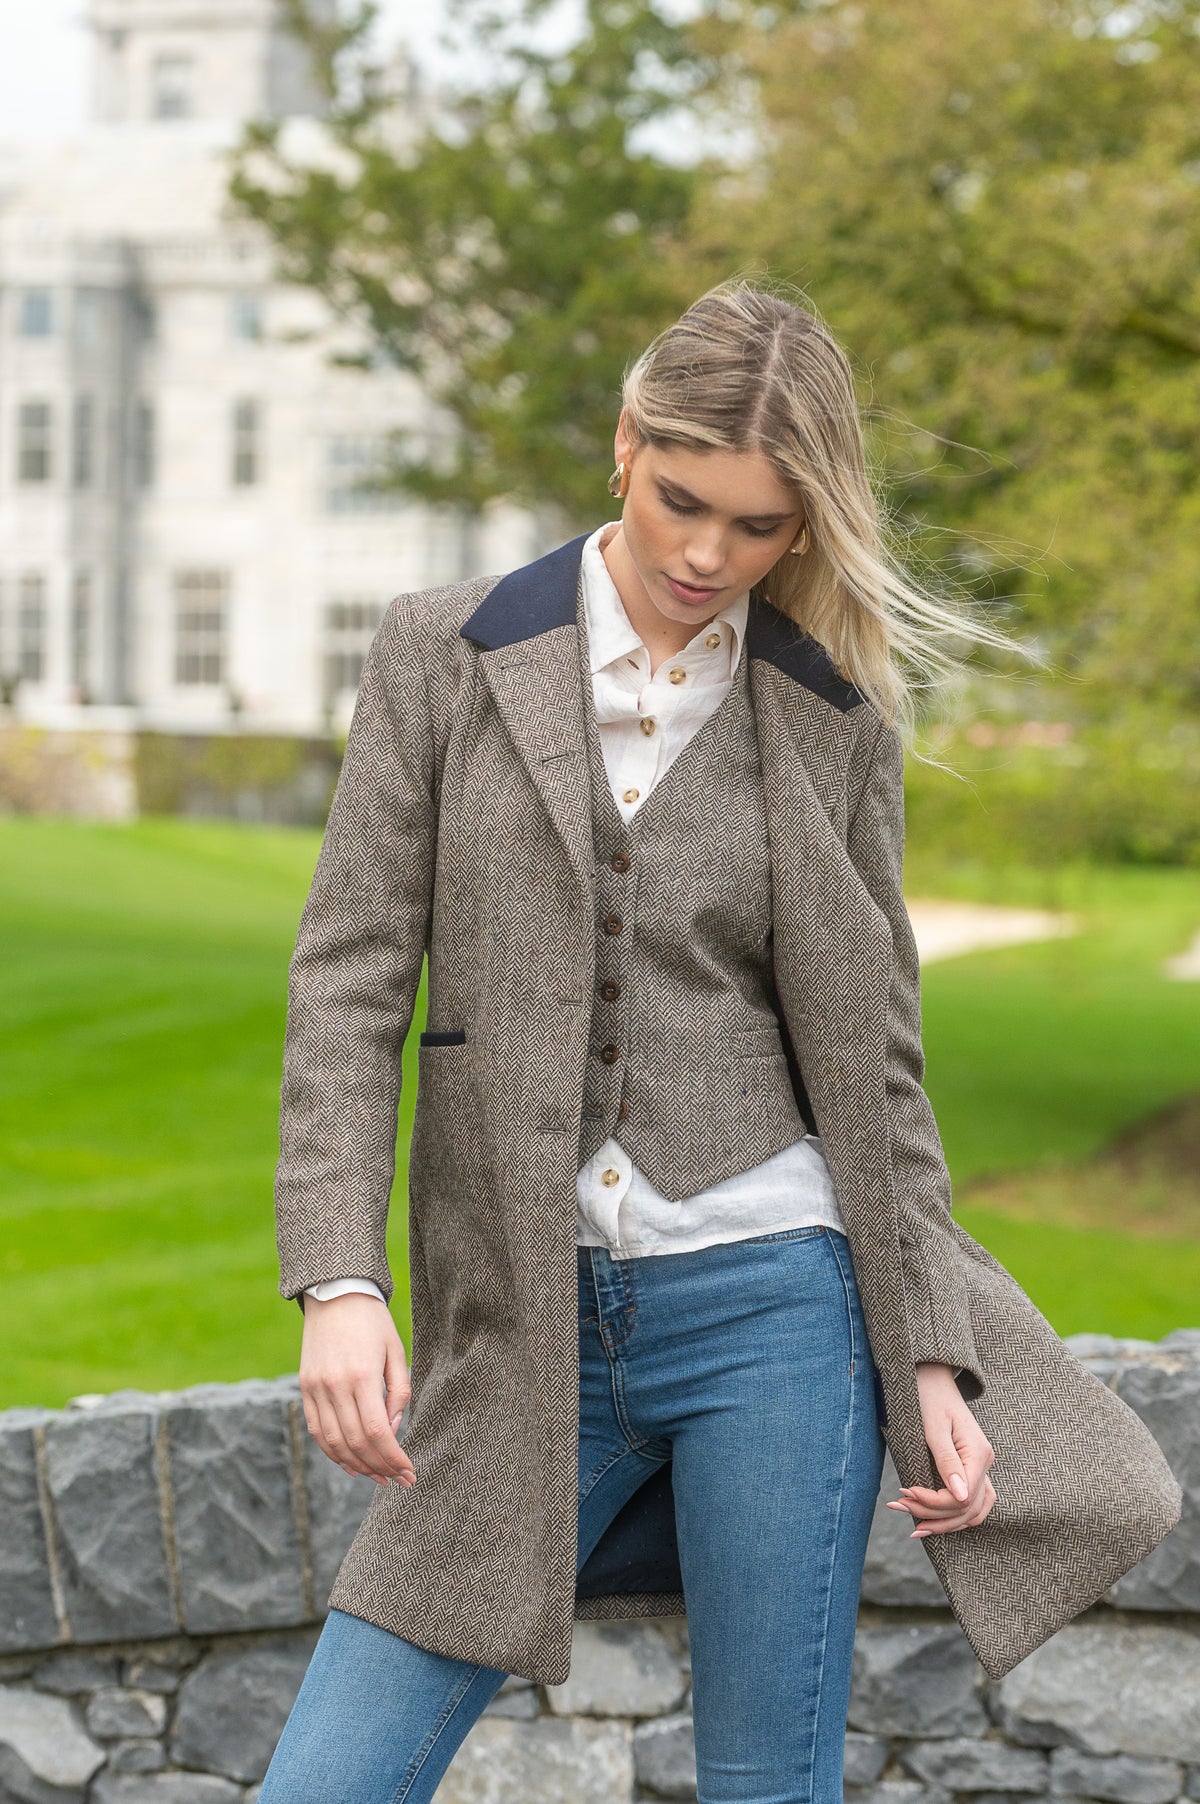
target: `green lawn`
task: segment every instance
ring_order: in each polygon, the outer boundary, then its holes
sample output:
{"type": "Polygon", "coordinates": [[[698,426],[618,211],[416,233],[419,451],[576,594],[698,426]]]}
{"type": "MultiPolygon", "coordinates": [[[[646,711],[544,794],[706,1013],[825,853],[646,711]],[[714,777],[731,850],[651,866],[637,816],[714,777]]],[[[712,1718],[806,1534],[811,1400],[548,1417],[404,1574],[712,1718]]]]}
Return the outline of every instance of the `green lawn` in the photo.
{"type": "MultiPolygon", "coordinates": [[[[319,833],[159,818],[122,826],[54,819],[0,820],[0,937],[5,948],[0,1017],[0,1404],[61,1404],[71,1395],[132,1385],[154,1389],[295,1370],[302,1318],[277,1292],[272,1193],[287,961],[320,839],[319,833]]],[[[1200,1087],[1200,990],[1158,977],[1158,960],[1182,948],[1200,921],[1200,885],[1194,872],[1141,869],[1076,870],[1044,875],[910,864],[908,892],[1076,907],[1087,919],[1080,937],[931,965],[924,980],[928,1082],[954,1175],[959,1219],[1011,1269],[1062,1334],[1085,1328],[1151,1336],[1200,1321],[1200,1239],[1169,1219],[1151,1235],[1073,1227],[971,1206],[971,1181],[985,1174],[1092,1156],[1125,1124],[1200,1087]]],[[[407,1047],[398,1180],[390,1237],[397,1317],[407,1338],[402,1172],[415,1078],[415,1028],[407,1047]]]]}

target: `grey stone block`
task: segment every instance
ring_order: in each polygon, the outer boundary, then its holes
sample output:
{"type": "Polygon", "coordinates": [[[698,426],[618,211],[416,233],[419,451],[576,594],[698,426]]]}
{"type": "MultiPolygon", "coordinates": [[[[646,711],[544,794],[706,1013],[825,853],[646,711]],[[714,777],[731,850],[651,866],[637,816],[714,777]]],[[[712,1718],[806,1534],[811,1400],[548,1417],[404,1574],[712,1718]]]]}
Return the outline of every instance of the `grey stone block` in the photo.
{"type": "Polygon", "coordinates": [[[181,1639],[150,1645],[122,1662],[122,1682],[135,1689],[169,1695],[177,1690],[185,1671],[195,1664],[200,1656],[201,1644],[181,1639]]]}
{"type": "Polygon", "coordinates": [[[485,1707],[484,1714],[510,1718],[516,1720],[533,1720],[541,1714],[538,1696],[533,1690],[526,1690],[509,1692],[502,1688],[485,1707]]]}
{"type": "Polygon", "coordinates": [[[896,1752],[905,1771],[922,1782],[938,1784],[954,1792],[1040,1793],[1046,1791],[1049,1774],[1047,1758],[1040,1750],[1010,1747],[1000,1741],[972,1737],[898,1744],[896,1752]]]}
{"type": "Polygon", "coordinates": [[[45,1528],[39,1497],[34,1427],[54,1420],[56,1412],[32,1409],[15,1409],[0,1413],[0,1516],[5,1528],[0,1540],[0,1650],[51,1646],[61,1638],[46,1555],[45,1528]]]}
{"type": "Polygon", "coordinates": [[[184,1624],[190,1634],[298,1624],[311,1616],[302,1592],[302,1567],[293,1502],[287,1404],[291,1391],[259,1380],[222,1387],[217,1398],[184,1391],[165,1411],[184,1624]]]}
{"type": "Polygon", "coordinates": [[[860,1626],[855,1640],[848,1725],[865,1731],[916,1738],[981,1735],[988,1721],[977,1687],[977,1676],[981,1670],[969,1645],[955,1622],[952,1627],[916,1625],[890,1627],[860,1626]]]}
{"type": "Polygon", "coordinates": [[[318,1629],[277,1637],[248,1647],[224,1646],[211,1651],[182,1682],[169,1748],[170,1759],[181,1765],[203,1768],[243,1782],[262,1780],[304,1676],[319,1633],[318,1629]]]}
{"type": "MultiPolygon", "coordinates": [[[[845,1785],[843,1792],[845,1804],[951,1804],[951,1794],[942,1788],[925,1785],[913,1780],[895,1779],[882,1781],[870,1786],[845,1785]]],[[[1005,1804],[1012,1804],[1011,1798],[1005,1804]]]]}
{"type": "Polygon", "coordinates": [[[626,1725],[609,1721],[566,1721],[545,1717],[534,1723],[520,1723],[485,1716],[478,1719],[457,1751],[437,1790],[437,1804],[623,1804],[632,1798],[634,1778],[630,1731],[626,1725]]]}
{"type": "Polygon", "coordinates": [[[866,1553],[860,1597],[862,1603],[875,1605],[948,1607],[946,1596],[922,1542],[911,1538],[915,1522],[908,1512],[888,1509],[888,1501],[899,1496],[900,1481],[889,1452],[885,1454],[880,1488],[876,1501],[866,1553]]]}
{"type": "Polygon", "coordinates": [[[989,1683],[989,1698],[999,1726],[1009,1738],[1024,1745],[1069,1746],[1093,1754],[1137,1754],[1182,1761],[1200,1761],[1200,1628],[1087,1620],[1067,1625],[1000,1679],[989,1683]]]}
{"type": "Polygon", "coordinates": [[[574,1627],[570,1678],[562,1684],[544,1687],[550,1711],[557,1715],[651,1717],[677,1710],[688,1685],[677,1650],[652,1620],[609,1621],[580,1621],[574,1627]]]}
{"type": "Polygon", "coordinates": [[[1182,1794],[1185,1773],[1178,1762],[1131,1755],[1101,1756],[1083,1753],[1074,1748],[1058,1747],[1050,1754],[1050,1791],[1056,1794],[1077,1794],[1100,1800],[1111,1800],[1115,1804],[1170,1804],[1182,1794]]]}
{"type": "Polygon", "coordinates": [[[47,1466],[54,1511],[66,1608],[74,1638],[82,1642],[173,1633],[178,1627],[173,1610],[154,1459],[155,1411],[137,1402],[123,1408],[112,1405],[60,1413],[46,1429],[47,1466]]]}
{"type": "Polygon", "coordinates": [[[118,1684],[120,1676],[118,1657],[84,1650],[64,1650],[41,1663],[36,1670],[33,1680],[40,1690],[63,1695],[75,1695],[118,1684]]]}
{"type": "Polygon", "coordinates": [[[639,1723],[634,1729],[632,1741],[636,1780],[658,1797],[674,1800],[695,1800],[697,1779],[693,1721],[690,1713],[680,1712],[639,1723]]]}
{"type": "Polygon", "coordinates": [[[1200,1363],[1188,1345],[1173,1336],[1160,1345],[1159,1356],[1152,1362],[1122,1362],[1113,1381],[1118,1395],[1142,1418],[1160,1445],[1183,1492],[1182,1515],[1174,1529],[1110,1589],[1105,1600],[1126,1609],[1200,1611],[1200,1363]],[[1173,1357],[1164,1350],[1172,1340],[1177,1350],[1173,1357]]]}
{"type": "Polygon", "coordinates": [[[329,1596],[339,1568],[357,1532],[376,1488],[373,1479],[349,1474],[324,1454],[309,1432],[301,1414],[302,1462],[309,1517],[313,1589],[316,1612],[325,1615],[329,1596]]]}
{"type": "Polygon", "coordinates": [[[102,1741],[156,1735],[165,1727],[167,1712],[166,1700],[160,1695],[118,1687],[110,1687],[98,1690],[86,1705],[85,1720],[88,1732],[102,1741]]]}
{"type": "Polygon", "coordinates": [[[143,1775],[115,1774],[106,1771],[94,1784],[88,1804],[243,1804],[243,1789],[225,1779],[201,1772],[167,1772],[143,1775]]]}
{"type": "Polygon", "coordinates": [[[875,1784],[886,1765],[890,1750],[890,1743],[886,1738],[848,1729],[845,1739],[843,1773],[846,1785],[866,1786],[875,1784]]]}
{"type": "Polygon", "coordinates": [[[132,1738],[112,1743],[108,1751],[108,1770],[115,1772],[144,1774],[161,1770],[166,1764],[165,1751],[157,1740],[132,1738]]]}
{"type": "Polygon", "coordinates": [[[1190,1799],[1200,1799],[1200,1766],[1190,1766],[1187,1770],[1184,1792],[1184,1796],[1190,1799]]]}
{"type": "Polygon", "coordinates": [[[33,1804],[83,1796],[84,1787],[104,1762],[104,1750],[83,1731],[69,1702],[22,1684],[0,1686],[0,1785],[33,1804]]]}

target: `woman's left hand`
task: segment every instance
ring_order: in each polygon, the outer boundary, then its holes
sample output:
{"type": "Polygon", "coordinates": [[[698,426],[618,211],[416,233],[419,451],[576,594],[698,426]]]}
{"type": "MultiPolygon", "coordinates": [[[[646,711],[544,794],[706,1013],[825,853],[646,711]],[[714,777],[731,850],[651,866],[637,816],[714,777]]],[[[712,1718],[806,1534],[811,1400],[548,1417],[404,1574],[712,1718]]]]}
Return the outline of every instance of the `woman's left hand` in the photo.
{"type": "Polygon", "coordinates": [[[901,1487],[900,1499],[888,1502],[887,1508],[907,1511],[918,1523],[910,1539],[981,1524],[995,1503],[996,1494],[987,1473],[994,1459],[994,1450],[959,1391],[950,1365],[923,1361],[916,1366],[924,1434],[945,1488],[937,1490],[922,1486],[901,1487]]]}

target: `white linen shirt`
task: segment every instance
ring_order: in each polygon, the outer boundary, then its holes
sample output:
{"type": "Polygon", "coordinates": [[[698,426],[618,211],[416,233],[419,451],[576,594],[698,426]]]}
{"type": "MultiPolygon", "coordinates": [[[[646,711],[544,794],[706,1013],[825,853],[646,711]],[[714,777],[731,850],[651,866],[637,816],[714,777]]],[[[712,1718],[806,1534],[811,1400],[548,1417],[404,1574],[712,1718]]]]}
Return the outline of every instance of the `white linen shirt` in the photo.
{"type": "MultiPolygon", "coordinates": [[[[691,738],[728,693],[745,638],[749,593],[739,596],[706,622],[681,651],[663,660],[652,676],[649,652],[629,620],[601,552],[617,523],[602,524],[585,542],[582,554],[582,579],[596,717],[615,802],[623,819],[630,820],[691,738]],[[653,736],[640,731],[640,718],[652,714],[658,726],[653,736]]],[[[681,1201],[669,1202],[611,1137],[577,1175],[577,1244],[605,1247],[616,1257],[677,1252],[819,1222],[844,1233],[845,1227],[818,1135],[808,1135],[760,1164],[681,1201]]],[[[372,1280],[345,1276],[307,1288],[320,1301],[355,1289],[383,1298],[372,1280]]]]}

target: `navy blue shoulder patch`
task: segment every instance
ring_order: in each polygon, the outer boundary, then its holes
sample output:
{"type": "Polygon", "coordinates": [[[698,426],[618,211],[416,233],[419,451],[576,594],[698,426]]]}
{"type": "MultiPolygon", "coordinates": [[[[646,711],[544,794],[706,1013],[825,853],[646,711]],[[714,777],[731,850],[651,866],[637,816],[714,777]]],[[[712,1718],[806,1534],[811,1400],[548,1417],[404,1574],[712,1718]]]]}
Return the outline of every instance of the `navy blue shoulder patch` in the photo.
{"type": "Polygon", "coordinates": [[[814,637],[772,604],[757,587],[751,593],[747,619],[746,639],[748,655],[769,660],[791,677],[844,713],[866,700],[855,685],[839,675],[826,648],[814,637]]]}

